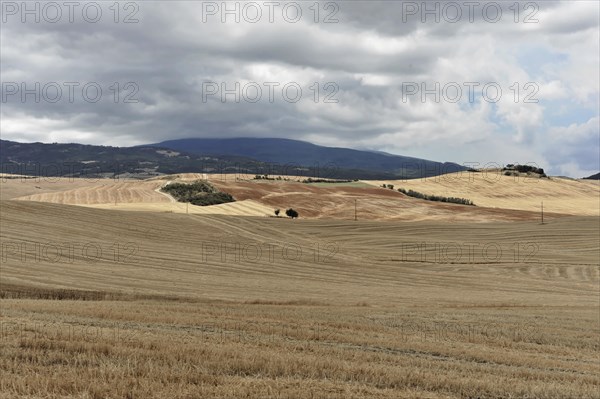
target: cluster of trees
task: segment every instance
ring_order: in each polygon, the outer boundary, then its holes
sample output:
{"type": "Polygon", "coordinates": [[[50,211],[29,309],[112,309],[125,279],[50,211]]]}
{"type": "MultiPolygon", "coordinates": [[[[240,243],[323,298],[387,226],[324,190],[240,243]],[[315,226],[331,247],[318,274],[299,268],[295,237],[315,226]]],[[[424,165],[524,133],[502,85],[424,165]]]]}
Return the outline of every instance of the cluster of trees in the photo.
{"type": "MultiPolygon", "coordinates": [[[[290,208],[285,211],[287,216],[293,219],[296,218],[298,218],[299,214],[297,211],[291,208],[290,208]]],[[[280,213],[280,209],[276,209],[274,212],[277,217],[278,217],[280,213]]]]}
{"type": "Polygon", "coordinates": [[[177,201],[190,203],[194,205],[202,206],[215,205],[225,203],[234,202],[235,200],[230,194],[221,192],[209,183],[205,181],[196,181],[190,184],[182,183],[172,183],[161,188],[161,191],[165,192],[174,197],[177,201]]]}
{"type": "Polygon", "coordinates": [[[398,191],[406,195],[417,198],[432,201],[461,204],[464,205],[474,205],[473,201],[463,198],[452,197],[448,197],[433,195],[429,195],[418,192],[417,191],[409,190],[408,191],[402,188],[399,188],[398,191]]]}
{"type": "Polygon", "coordinates": [[[347,183],[354,182],[358,181],[358,179],[350,180],[341,180],[323,179],[319,178],[315,179],[309,177],[301,182],[306,183],[347,183]]]}
{"type": "Polygon", "coordinates": [[[510,171],[515,171],[521,173],[535,173],[540,175],[540,177],[548,177],[545,173],[543,168],[538,168],[533,166],[527,165],[511,164],[507,164],[501,171],[505,171],[504,175],[511,175],[510,171]]]}
{"type": "Polygon", "coordinates": [[[394,189],[394,185],[390,184],[382,184],[382,188],[387,188],[392,190],[394,189]]]}
{"type": "Polygon", "coordinates": [[[230,194],[222,192],[216,193],[210,193],[202,195],[194,196],[196,197],[191,198],[189,202],[194,205],[200,206],[204,206],[215,205],[232,202],[236,202],[235,201],[234,197],[230,194]]]}
{"type": "Polygon", "coordinates": [[[288,181],[292,180],[288,178],[283,178],[280,176],[276,177],[278,178],[272,177],[268,177],[270,176],[266,174],[262,175],[258,175],[258,174],[253,178],[256,180],[279,180],[288,181]]]}

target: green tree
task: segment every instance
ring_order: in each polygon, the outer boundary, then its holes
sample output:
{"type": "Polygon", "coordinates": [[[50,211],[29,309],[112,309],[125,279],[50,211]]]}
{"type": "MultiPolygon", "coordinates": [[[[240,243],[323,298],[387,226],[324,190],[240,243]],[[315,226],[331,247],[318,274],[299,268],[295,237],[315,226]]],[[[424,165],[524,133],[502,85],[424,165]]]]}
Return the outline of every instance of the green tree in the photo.
{"type": "Polygon", "coordinates": [[[299,216],[298,212],[291,208],[286,210],[286,215],[289,217],[293,219],[298,217],[299,216]]]}

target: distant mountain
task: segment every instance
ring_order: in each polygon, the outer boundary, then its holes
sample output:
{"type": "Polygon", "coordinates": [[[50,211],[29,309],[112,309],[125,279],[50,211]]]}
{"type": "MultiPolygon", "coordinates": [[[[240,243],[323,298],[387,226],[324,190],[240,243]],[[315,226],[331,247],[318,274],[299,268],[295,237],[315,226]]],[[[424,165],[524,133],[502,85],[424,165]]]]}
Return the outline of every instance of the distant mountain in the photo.
{"type": "Polygon", "coordinates": [[[599,173],[592,175],[588,177],[583,178],[585,179],[594,180],[600,180],[600,173],[599,173]]]}
{"type": "Polygon", "coordinates": [[[264,163],[241,157],[231,156],[202,156],[150,146],[130,147],[119,147],[73,144],[66,144],[22,143],[0,140],[0,156],[1,168],[0,172],[5,173],[31,175],[45,177],[60,176],[110,177],[126,174],[135,177],[146,177],[167,174],[190,172],[225,173],[235,173],[239,165],[245,165],[249,168],[260,169],[265,167],[264,163]]]}
{"type": "Polygon", "coordinates": [[[162,143],[131,147],[116,147],[78,144],[74,143],[68,144],[22,143],[0,140],[0,172],[39,176],[68,176],[111,177],[121,175],[141,178],[163,174],[186,173],[234,173],[250,178],[258,174],[278,174],[345,179],[378,179],[382,180],[434,176],[466,169],[457,164],[436,162],[415,158],[392,155],[387,153],[318,146],[307,142],[285,139],[240,138],[236,139],[190,139],[166,141],[162,143]]]}
{"type": "Polygon", "coordinates": [[[397,178],[410,178],[434,176],[468,169],[455,163],[445,163],[372,151],[365,151],[343,148],[321,146],[298,140],[270,138],[243,138],[221,139],[191,138],[165,141],[151,145],[179,151],[184,151],[199,154],[238,156],[251,158],[260,161],[284,165],[321,166],[328,165],[329,168],[358,170],[395,176],[397,178]]]}
{"type": "Polygon", "coordinates": [[[98,177],[112,177],[122,175],[129,177],[142,178],[164,174],[187,173],[226,173],[237,174],[244,178],[251,178],[258,174],[284,174],[296,176],[311,176],[327,178],[354,179],[393,179],[393,175],[389,173],[338,168],[331,165],[304,166],[300,165],[280,165],[256,160],[246,157],[234,155],[223,155],[201,154],[155,146],[117,147],[75,144],[65,144],[23,143],[0,140],[0,172],[5,173],[49,177],[57,176],[98,177]]]}

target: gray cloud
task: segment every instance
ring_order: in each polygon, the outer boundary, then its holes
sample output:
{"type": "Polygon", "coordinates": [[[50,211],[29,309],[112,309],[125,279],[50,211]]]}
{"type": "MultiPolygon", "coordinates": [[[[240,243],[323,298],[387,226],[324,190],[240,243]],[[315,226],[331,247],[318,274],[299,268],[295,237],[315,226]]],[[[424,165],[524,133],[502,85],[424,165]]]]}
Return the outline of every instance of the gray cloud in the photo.
{"type": "Polygon", "coordinates": [[[121,23],[128,10],[122,9],[116,24],[108,3],[100,3],[104,14],[98,23],[89,23],[75,13],[75,21],[21,23],[20,16],[3,13],[0,75],[5,92],[11,81],[29,87],[55,82],[63,88],[63,97],[57,103],[11,95],[1,105],[2,138],[11,140],[131,145],[185,137],[226,137],[251,136],[305,139],[319,143],[372,149],[453,161],[501,161],[517,154],[557,172],[569,167],[572,174],[597,170],[597,125],[598,69],[598,5],[593,2],[538,2],[538,10],[524,8],[528,2],[519,2],[519,23],[514,23],[514,2],[500,2],[503,18],[491,24],[478,9],[471,23],[466,14],[456,23],[436,22],[431,16],[423,23],[419,15],[404,15],[408,2],[351,2],[336,2],[338,23],[326,24],[322,20],[333,8],[321,8],[317,23],[309,3],[302,3],[303,17],[296,23],[287,22],[276,13],[275,23],[246,21],[222,23],[216,15],[203,20],[201,2],[137,2],[139,23],[121,23]],[[406,98],[406,82],[426,83],[429,88],[452,82],[498,83],[504,93],[497,104],[486,103],[478,92],[472,104],[465,92],[456,104],[443,96],[438,102],[431,95],[422,102],[419,94],[406,98]],[[229,89],[255,81],[264,90],[260,102],[234,101],[230,94],[223,103],[218,92],[204,100],[205,82],[225,83],[229,89]],[[519,49],[539,48],[562,59],[560,63],[543,64],[542,75],[530,76],[526,57],[517,57],[519,49]],[[579,98],[578,108],[593,110],[591,120],[575,110],[565,112],[563,119],[549,123],[545,117],[558,111],[544,99],[579,98]],[[543,88],[560,87],[560,93],[538,90],[539,103],[522,103],[528,81],[543,88]],[[293,81],[303,88],[299,102],[285,101],[280,88],[293,81]],[[80,89],[90,81],[102,88],[102,98],[96,103],[85,100],[80,89]],[[69,102],[64,82],[78,82],[73,102],[69,102]],[[273,103],[269,101],[265,82],[278,82],[273,103]],[[522,20],[534,10],[539,23],[525,24],[522,20]],[[511,86],[517,81],[521,97],[516,104],[511,86]],[[587,126],[583,135],[568,126],[587,126]],[[318,102],[314,102],[315,81],[319,88],[318,102]],[[323,102],[327,93],[338,103],[323,102]],[[116,82],[120,88],[119,97],[115,103],[116,82]],[[127,94],[138,102],[125,103],[127,94]]]}

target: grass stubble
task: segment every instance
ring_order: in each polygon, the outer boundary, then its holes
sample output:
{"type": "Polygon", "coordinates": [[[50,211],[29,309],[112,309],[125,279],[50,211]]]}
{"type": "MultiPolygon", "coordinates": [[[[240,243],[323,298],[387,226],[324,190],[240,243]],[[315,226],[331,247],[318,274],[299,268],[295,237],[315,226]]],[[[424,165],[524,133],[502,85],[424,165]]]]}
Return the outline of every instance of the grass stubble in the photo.
{"type": "Polygon", "coordinates": [[[544,226],[530,222],[461,224],[366,221],[299,220],[122,212],[35,202],[3,201],[1,237],[4,249],[0,271],[0,398],[596,398],[600,397],[599,284],[598,255],[599,226],[597,217],[569,217],[554,219],[544,226]],[[35,252],[35,243],[59,242],[92,243],[99,248],[113,248],[115,243],[136,245],[133,256],[105,256],[91,263],[76,253],[66,261],[54,262],[14,253],[16,242],[35,252]],[[266,257],[256,262],[227,253],[223,260],[213,245],[220,240],[265,245],[281,250],[292,243],[304,251],[300,258],[266,257]],[[460,258],[436,257],[442,248],[503,248],[504,254],[498,259],[481,251],[460,258]],[[321,248],[323,258],[315,257],[315,248],[321,248]],[[514,247],[524,251],[515,257],[514,247]]]}

